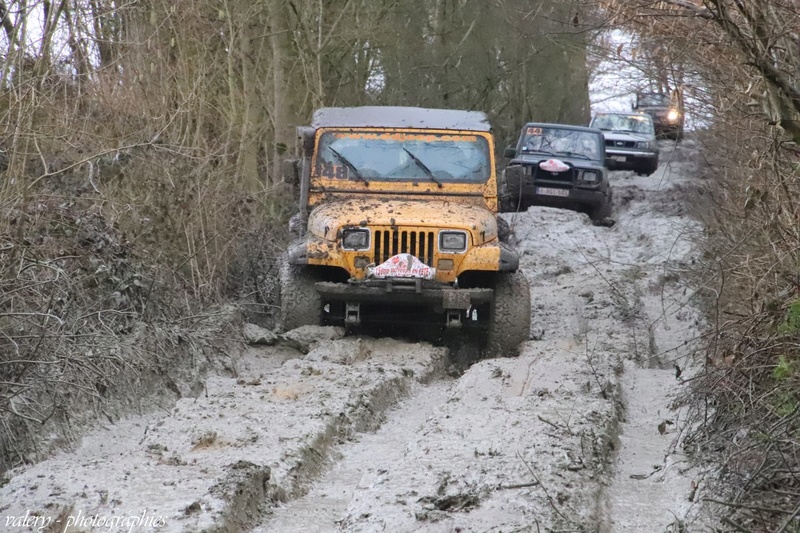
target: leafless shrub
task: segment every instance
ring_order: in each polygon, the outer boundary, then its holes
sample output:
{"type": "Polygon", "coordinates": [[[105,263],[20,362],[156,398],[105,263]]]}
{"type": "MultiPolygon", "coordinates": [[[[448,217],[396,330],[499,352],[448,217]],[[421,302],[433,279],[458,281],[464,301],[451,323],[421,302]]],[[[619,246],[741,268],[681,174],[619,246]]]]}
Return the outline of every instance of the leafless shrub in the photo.
{"type": "Polygon", "coordinates": [[[609,20],[638,35],[645,35],[654,75],[684,82],[690,111],[701,127],[694,135],[702,157],[703,205],[694,211],[704,218],[707,236],[696,274],[711,325],[702,373],[693,380],[685,400],[692,410],[695,429],[684,442],[699,459],[716,468],[706,491],[706,502],[727,532],[796,531],[800,525],[800,394],[800,213],[800,163],[798,46],[800,15],[796,2],[752,0],[691,2],[675,0],[652,3],[623,0],[604,4],[609,20]]]}

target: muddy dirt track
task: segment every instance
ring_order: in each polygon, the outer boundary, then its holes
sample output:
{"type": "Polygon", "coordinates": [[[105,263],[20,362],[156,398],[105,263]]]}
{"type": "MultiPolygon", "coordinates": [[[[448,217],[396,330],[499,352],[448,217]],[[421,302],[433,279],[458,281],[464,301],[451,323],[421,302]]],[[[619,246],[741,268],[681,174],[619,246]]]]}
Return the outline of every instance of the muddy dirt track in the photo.
{"type": "Polygon", "coordinates": [[[388,338],[345,337],[336,328],[302,328],[291,333],[293,341],[276,346],[251,346],[233,358],[231,375],[212,376],[196,398],[184,398],[170,410],[111,424],[88,435],[78,448],[17,472],[0,491],[0,531],[37,531],[37,525],[18,526],[8,518],[60,519],[74,531],[238,531],[269,532],[352,531],[507,532],[522,531],[649,532],[678,531],[677,522],[692,514],[692,475],[674,444],[681,430],[680,414],[669,407],[686,374],[693,341],[702,326],[685,279],[701,229],[690,217],[685,204],[694,174],[690,141],[675,149],[670,141],[662,145],[662,165],[652,177],[613,172],[616,226],[594,227],[584,214],[538,207],[505,216],[515,231],[523,271],[531,283],[532,335],[518,358],[482,360],[455,378],[446,348],[388,338]]]}

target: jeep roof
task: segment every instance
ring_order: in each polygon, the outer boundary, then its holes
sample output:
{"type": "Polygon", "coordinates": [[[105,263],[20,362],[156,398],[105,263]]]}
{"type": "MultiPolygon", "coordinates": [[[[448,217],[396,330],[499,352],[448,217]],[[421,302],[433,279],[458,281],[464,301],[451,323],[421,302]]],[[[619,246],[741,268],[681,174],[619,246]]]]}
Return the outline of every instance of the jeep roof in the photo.
{"type": "Polygon", "coordinates": [[[401,107],[366,106],[362,107],[332,107],[318,109],[313,116],[311,126],[315,129],[327,127],[364,127],[387,128],[429,129],[449,130],[492,131],[486,113],[475,111],[429,109],[410,107],[401,107]]]}

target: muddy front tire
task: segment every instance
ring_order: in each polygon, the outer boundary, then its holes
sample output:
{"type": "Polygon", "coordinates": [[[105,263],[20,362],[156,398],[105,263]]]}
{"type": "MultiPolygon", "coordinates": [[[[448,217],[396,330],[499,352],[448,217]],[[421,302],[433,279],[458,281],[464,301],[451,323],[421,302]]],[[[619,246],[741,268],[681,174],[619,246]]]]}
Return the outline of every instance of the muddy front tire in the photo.
{"type": "Polygon", "coordinates": [[[518,355],[520,344],[530,338],[531,303],[529,284],[522,272],[518,272],[498,274],[494,290],[494,301],[490,308],[490,312],[485,350],[484,355],[488,357],[512,357],[518,355]]]}
{"type": "Polygon", "coordinates": [[[590,209],[588,213],[593,223],[597,224],[601,223],[606,219],[611,217],[613,206],[613,195],[610,188],[607,195],[602,203],[590,209]]]}
{"type": "Polygon", "coordinates": [[[280,265],[279,288],[279,297],[280,311],[279,326],[284,332],[305,325],[320,325],[322,320],[322,300],[314,285],[317,280],[308,267],[299,265],[294,265],[284,262],[280,265]]]}

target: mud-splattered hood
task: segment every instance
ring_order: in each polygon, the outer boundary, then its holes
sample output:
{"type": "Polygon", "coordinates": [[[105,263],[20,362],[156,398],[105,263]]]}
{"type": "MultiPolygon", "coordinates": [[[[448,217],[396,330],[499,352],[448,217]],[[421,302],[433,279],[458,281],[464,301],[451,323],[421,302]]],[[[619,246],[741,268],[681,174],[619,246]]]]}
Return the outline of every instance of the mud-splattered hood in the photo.
{"type": "Polygon", "coordinates": [[[314,235],[331,241],[335,240],[339,229],[346,226],[359,226],[368,227],[383,226],[449,229],[461,229],[471,232],[476,245],[497,238],[497,227],[495,215],[484,207],[441,201],[404,201],[365,199],[351,199],[326,203],[315,207],[309,215],[308,224],[309,231],[314,235]]]}

